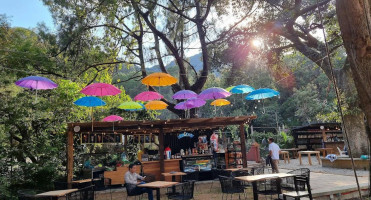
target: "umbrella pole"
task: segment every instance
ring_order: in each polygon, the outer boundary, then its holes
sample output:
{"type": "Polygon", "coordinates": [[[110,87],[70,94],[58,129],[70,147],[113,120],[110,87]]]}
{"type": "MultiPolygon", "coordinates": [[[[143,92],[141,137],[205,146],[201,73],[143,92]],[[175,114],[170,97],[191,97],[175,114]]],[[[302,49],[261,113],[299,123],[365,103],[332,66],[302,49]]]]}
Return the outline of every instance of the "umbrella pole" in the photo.
{"type": "Polygon", "coordinates": [[[37,95],[38,85],[38,81],[36,81],[36,90],[35,88],[36,92],[35,105],[37,102],[37,95]]]}
{"type": "Polygon", "coordinates": [[[265,114],[265,110],[264,101],[262,98],[263,108],[263,114],[265,114]]]}
{"type": "Polygon", "coordinates": [[[92,133],[93,131],[93,119],[94,121],[93,116],[93,107],[91,108],[91,112],[92,126],[92,133]]]}

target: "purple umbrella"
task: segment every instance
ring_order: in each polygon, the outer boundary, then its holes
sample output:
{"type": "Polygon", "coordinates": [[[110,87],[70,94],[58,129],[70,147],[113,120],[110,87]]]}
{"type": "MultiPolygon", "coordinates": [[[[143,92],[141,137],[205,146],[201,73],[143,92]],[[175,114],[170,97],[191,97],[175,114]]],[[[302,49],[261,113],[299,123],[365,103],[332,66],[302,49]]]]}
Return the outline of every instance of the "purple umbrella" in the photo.
{"type": "Polygon", "coordinates": [[[188,99],[193,97],[197,97],[197,94],[194,92],[190,90],[181,90],[177,92],[171,97],[174,99],[188,99]]]}
{"type": "Polygon", "coordinates": [[[36,76],[30,76],[28,77],[22,78],[15,82],[16,85],[21,87],[31,89],[36,90],[36,98],[35,102],[37,102],[37,90],[44,90],[53,89],[57,87],[58,87],[58,85],[49,79],[44,77],[36,76]]]}
{"type": "Polygon", "coordinates": [[[188,99],[185,103],[187,107],[197,108],[202,106],[206,104],[206,101],[200,98],[193,97],[193,98],[188,99]]]}
{"type": "Polygon", "coordinates": [[[214,87],[210,88],[209,88],[201,92],[197,97],[205,100],[212,99],[219,99],[228,97],[232,94],[231,93],[222,88],[214,87]]]}
{"type": "Polygon", "coordinates": [[[187,105],[185,101],[183,102],[179,102],[181,103],[176,104],[174,108],[180,110],[186,110],[194,108],[193,105],[187,105]]]}

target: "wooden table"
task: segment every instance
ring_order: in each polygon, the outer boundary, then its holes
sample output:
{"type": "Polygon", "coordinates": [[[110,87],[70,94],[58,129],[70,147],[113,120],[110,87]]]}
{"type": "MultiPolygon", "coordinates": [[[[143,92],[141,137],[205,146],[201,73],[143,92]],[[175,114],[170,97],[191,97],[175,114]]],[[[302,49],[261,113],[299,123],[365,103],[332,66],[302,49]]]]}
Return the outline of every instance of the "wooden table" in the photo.
{"type": "Polygon", "coordinates": [[[282,151],[281,149],[280,154],[281,154],[283,158],[285,163],[286,163],[287,160],[289,164],[290,163],[289,152],[290,151],[282,151]]]}
{"type": "Polygon", "coordinates": [[[232,168],[224,169],[224,170],[233,172],[236,171],[240,170],[247,171],[251,170],[253,168],[251,167],[247,167],[245,168],[232,168]]]}
{"type": "Polygon", "coordinates": [[[323,157],[327,157],[326,156],[328,153],[333,154],[333,150],[334,152],[333,148],[318,148],[314,150],[322,152],[323,157]]]}
{"type": "Polygon", "coordinates": [[[311,154],[315,154],[319,164],[321,164],[320,155],[320,151],[300,151],[298,152],[299,154],[300,165],[302,165],[302,160],[301,158],[302,154],[307,154],[309,163],[309,165],[312,165],[311,156],[311,154]]]}
{"type": "Polygon", "coordinates": [[[281,149],[281,151],[286,151],[290,152],[291,150],[293,157],[293,158],[297,158],[298,156],[298,151],[300,151],[300,149],[298,148],[292,148],[288,149],[281,149]]]}
{"type": "Polygon", "coordinates": [[[58,199],[60,197],[66,196],[68,194],[79,190],[77,189],[68,189],[66,190],[60,190],[50,191],[42,193],[35,195],[38,197],[51,197],[53,199],[58,199]]]}
{"type": "Polygon", "coordinates": [[[159,200],[160,200],[160,189],[163,188],[167,188],[173,186],[174,186],[179,183],[178,182],[174,182],[160,181],[154,181],[156,182],[152,182],[138,185],[136,186],[141,187],[155,189],[156,191],[156,199],[159,200]]]}
{"type": "Polygon", "coordinates": [[[260,181],[274,179],[280,180],[278,181],[277,182],[277,188],[280,194],[281,192],[282,194],[281,185],[281,179],[283,178],[292,177],[296,175],[294,174],[281,173],[277,173],[275,174],[263,174],[259,175],[247,176],[235,177],[236,180],[242,181],[251,182],[253,186],[253,190],[254,200],[258,200],[258,195],[257,182],[260,181]]]}
{"type": "Polygon", "coordinates": [[[165,177],[171,176],[172,178],[172,182],[176,182],[175,177],[176,176],[181,176],[181,177],[188,174],[184,173],[185,172],[176,172],[172,173],[168,172],[169,173],[163,173],[161,174],[165,177]]]}

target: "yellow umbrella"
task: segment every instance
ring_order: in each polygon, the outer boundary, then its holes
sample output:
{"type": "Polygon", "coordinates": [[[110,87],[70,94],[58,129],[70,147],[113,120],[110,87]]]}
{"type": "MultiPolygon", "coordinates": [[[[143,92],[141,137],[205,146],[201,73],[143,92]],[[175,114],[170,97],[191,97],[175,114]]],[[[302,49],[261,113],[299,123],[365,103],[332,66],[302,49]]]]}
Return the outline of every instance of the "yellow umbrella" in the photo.
{"type": "Polygon", "coordinates": [[[229,103],[231,102],[225,99],[216,99],[218,100],[214,100],[210,105],[217,106],[223,106],[231,104],[229,103]]]}
{"type": "Polygon", "coordinates": [[[145,85],[152,86],[167,86],[175,84],[178,80],[174,77],[169,74],[165,73],[157,72],[159,73],[153,73],[144,78],[141,82],[145,85]]]}
{"type": "Polygon", "coordinates": [[[147,110],[162,110],[167,108],[168,104],[164,103],[166,102],[160,101],[152,101],[148,102],[145,106],[147,110]]]}

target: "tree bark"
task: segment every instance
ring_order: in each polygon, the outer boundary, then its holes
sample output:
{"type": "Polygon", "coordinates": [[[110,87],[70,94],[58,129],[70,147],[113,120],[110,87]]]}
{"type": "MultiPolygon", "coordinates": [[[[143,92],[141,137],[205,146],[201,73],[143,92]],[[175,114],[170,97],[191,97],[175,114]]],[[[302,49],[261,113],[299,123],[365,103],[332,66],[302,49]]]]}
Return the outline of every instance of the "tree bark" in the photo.
{"type": "MultiPolygon", "coordinates": [[[[371,127],[371,44],[370,31],[369,29],[370,25],[369,21],[370,17],[370,6],[368,1],[360,0],[349,1],[345,0],[336,0],[336,8],[341,34],[348,57],[353,78],[360,102],[360,107],[365,114],[368,127],[371,127]]],[[[366,137],[361,137],[360,140],[366,140],[366,137]]],[[[368,132],[368,137],[371,137],[370,132],[368,132]]]]}

